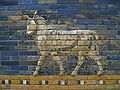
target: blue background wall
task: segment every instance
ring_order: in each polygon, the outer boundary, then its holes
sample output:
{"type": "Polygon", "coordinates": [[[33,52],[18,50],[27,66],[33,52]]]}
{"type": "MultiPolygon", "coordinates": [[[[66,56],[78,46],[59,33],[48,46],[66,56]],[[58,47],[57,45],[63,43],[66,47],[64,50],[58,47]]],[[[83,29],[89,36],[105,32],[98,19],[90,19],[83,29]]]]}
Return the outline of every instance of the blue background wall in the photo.
{"type": "MultiPolygon", "coordinates": [[[[107,56],[108,63],[107,74],[120,74],[120,54],[119,50],[120,40],[119,42],[120,36],[120,26],[119,28],[120,22],[120,0],[0,0],[0,74],[3,75],[32,75],[33,72],[37,63],[37,59],[39,58],[39,54],[35,46],[35,44],[34,40],[29,37],[25,35],[26,27],[26,22],[25,20],[13,21],[9,21],[9,16],[17,16],[21,9],[25,14],[29,14],[34,10],[38,10],[40,15],[44,15],[48,17],[48,20],[54,21],[61,24],[68,24],[68,28],[70,29],[74,29],[78,28],[86,30],[96,30],[101,33],[107,34],[110,40],[114,40],[117,41],[117,45],[112,45],[104,46],[101,50],[101,55],[106,56],[107,56]]],[[[42,66],[42,70],[40,71],[41,75],[58,75],[59,71],[59,68],[55,61],[51,61],[51,57],[47,57],[46,60],[47,62],[42,66]]],[[[96,73],[96,64],[95,62],[86,60],[86,61],[79,72],[80,75],[92,75],[96,73]]],[[[62,57],[63,60],[66,67],[65,66],[66,72],[68,76],[76,65],[77,57],[75,56],[65,56],[67,57],[62,57]]]]}

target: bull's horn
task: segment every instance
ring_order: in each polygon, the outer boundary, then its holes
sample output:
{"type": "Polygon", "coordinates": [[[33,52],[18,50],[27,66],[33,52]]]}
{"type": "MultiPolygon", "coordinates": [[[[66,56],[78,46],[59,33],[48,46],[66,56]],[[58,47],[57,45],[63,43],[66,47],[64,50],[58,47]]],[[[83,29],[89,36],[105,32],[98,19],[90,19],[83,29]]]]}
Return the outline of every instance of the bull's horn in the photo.
{"type": "Polygon", "coordinates": [[[35,16],[37,13],[37,9],[34,14],[35,16]]]}
{"type": "Polygon", "coordinates": [[[33,18],[35,18],[36,13],[37,15],[37,9],[34,13],[33,18]]]}

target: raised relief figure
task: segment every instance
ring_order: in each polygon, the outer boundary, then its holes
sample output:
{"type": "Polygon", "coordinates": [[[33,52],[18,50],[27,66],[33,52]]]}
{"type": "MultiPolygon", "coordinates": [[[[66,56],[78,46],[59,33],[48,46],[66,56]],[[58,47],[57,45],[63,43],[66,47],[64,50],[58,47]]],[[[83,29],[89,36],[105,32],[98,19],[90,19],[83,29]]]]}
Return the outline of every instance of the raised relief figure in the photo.
{"type": "Polygon", "coordinates": [[[101,75],[103,72],[104,67],[108,65],[107,64],[106,60],[101,60],[103,59],[99,52],[99,46],[97,41],[99,38],[98,34],[94,31],[90,30],[63,30],[64,26],[59,25],[55,27],[57,28],[55,29],[53,29],[54,27],[53,23],[52,25],[49,24],[48,26],[47,21],[44,17],[37,15],[37,11],[35,11],[35,12],[32,18],[31,19],[28,15],[27,18],[27,34],[30,35],[35,35],[35,40],[37,44],[37,48],[39,49],[40,53],[40,57],[37,63],[37,66],[35,72],[34,71],[33,75],[38,75],[41,67],[44,63],[45,59],[46,56],[51,55],[53,58],[58,64],[60,69],[60,74],[58,75],[64,75],[65,73],[65,72],[62,60],[61,60],[60,56],[65,55],[71,55],[78,56],[77,66],[76,66],[74,70],[71,74],[72,75],[77,75],[77,73],[83,63],[86,57],[87,58],[90,60],[94,60],[97,64],[99,68],[99,70],[97,73],[97,75],[101,75]]]}

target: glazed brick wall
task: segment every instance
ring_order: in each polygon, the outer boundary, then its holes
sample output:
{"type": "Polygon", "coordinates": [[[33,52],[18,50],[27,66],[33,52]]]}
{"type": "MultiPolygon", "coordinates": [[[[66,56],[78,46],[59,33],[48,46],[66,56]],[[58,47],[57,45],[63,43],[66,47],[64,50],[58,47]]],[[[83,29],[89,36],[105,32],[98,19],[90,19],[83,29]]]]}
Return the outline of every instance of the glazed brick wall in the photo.
{"type": "MultiPolygon", "coordinates": [[[[119,50],[120,40],[119,42],[120,36],[119,38],[120,32],[120,26],[119,28],[120,20],[119,18],[120,14],[120,0],[1,0],[0,3],[0,74],[3,75],[32,75],[35,69],[39,55],[35,45],[35,41],[29,37],[28,38],[25,34],[27,28],[26,25],[26,20],[19,20],[18,14],[21,9],[25,14],[29,14],[34,10],[38,10],[40,13],[40,15],[47,16],[48,18],[51,22],[55,20],[56,22],[60,22],[65,25],[67,24],[69,29],[76,29],[78,28],[84,30],[94,30],[100,33],[105,34],[106,34],[106,36],[109,40],[113,40],[117,42],[115,45],[103,45],[103,47],[101,47],[100,54],[103,56],[107,56],[108,65],[107,70],[107,75],[119,75],[120,73],[120,54],[119,50]],[[11,21],[10,19],[15,19],[11,21]]],[[[41,68],[40,74],[43,75],[58,75],[59,71],[59,68],[55,61],[51,61],[51,57],[47,57],[46,62],[41,68]]],[[[80,71],[79,70],[78,75],[95,75],[97,66],[95,62],[93,61],[86,60],[80,71]]],[[[66,73],[66,75],[70,75],[74,67],[76,66],[77,62],[77,57],[68,55],[69,56],[64,56],[61,58],[65,61],[64,62],[66,73]]]]}

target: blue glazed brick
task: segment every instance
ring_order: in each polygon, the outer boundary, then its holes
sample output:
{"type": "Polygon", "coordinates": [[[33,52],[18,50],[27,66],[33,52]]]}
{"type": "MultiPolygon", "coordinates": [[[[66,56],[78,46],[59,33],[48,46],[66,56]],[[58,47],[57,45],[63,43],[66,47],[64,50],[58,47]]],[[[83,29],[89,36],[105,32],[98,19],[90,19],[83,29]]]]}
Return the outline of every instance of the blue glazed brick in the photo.
{"type": "Polygon", "coordinates": [[[0,60],[2,61],[5,60],[9,60],[9,56],[0,56],[0,60]]]}
{"type": "Polygon", "coordinates": [[[0,40],[8,40],[10,38],[8,37],[0,37],[0,40]]]}
{"type": "Polygon", "coordinates": [[[19,11],[19,9],[22,10],[27,10],[28,8],[28,6],[26,5],[19,5],[17,6],[19,11]]]}
{"type": "Polygon", "coordinates": [[[7,30],[8,28],[8,26],[0,26],[0,30],[7,30]]]}
{"type": "Polygon", "coordinates": [[[118,21],[118,25],[120,25],[120,21],[118,21]]]}
{"type": "Polygon", "coordinates": [[[37,51],[21,51],[20,50],[19,55],[37,55],[37,51]]]}
{"type": "Polygon", "coordinates": [[[56,13],[65,14],[73,14],[80,13],[80,10],[64,10],[66,9],[62,10],[61,9],[56,11],[58,12],[56,13]]]}
{"type": "Polygon", "coordinates": [[[0,21],[7,21],[8,18],[5,16],[0,16],[0,21]]]}
{"type": "Polygon", "coordinates": [[[94,8],[95,8],[95,5],[93,5],[87,4],[87,9],[94,8]]]}
{"type": "Polygon", "coordinates": [[[35,59],[35,61],[29,61],[31,60],[27,61],[26,60],[22,61],[19,61],[19,65],[24,65],[25,67],[25,65],[29,66],[32,65],[36,65],[37,64],[37,60],[39,59],[35,59]]]}
{"type": "Polygon", "coordinates": [[[0,10],[8,10],[8,6],[0,6],[0,10]]]}
{"type": "Polygon", "coordinates": [[[107,23],[110,25],[117,25],[117,22],[115,20],[111,20],[107,23]]]}
{"type": "MultiPolygon", "coordinates": [[[[18,7],[14,5],[10,6],[8,6],[8,10],[12,10],[10,11],[14,10],[18,10],[18,7]]],[[[12,13],[13,15],[17,15],[17,13],[12,13]]]]}
{"type": "Polygon", "coordinates": [[[4,41],[0,41],[0,45],[17,45],[17,42],[16,41],[10,42],[5,41],[7,42],[4,41]]]}
{"type": "Polygon", "coordinates": [[[119,7],[120,3],[120,0],[117,0],[117,4],[119,7]]]}
{"type": "Polygon", "coordinates": [[[108,0],[108,4],[116,4],[118,0],[108,0]]]}
{"type": "Polygon", "coordinates": [[[1,71],[2,75],[19,75],[19,71],[2,71],[2,73],[1,71]]]}
{"type": "MultiPolygon", "coordinates": [[[[118,49],[117,45],[109,45],[107,46],[109,50],[118,49]]],[[[111,35],[112,37],[113,39],[113,37],[116,38],[114,35],[115,34],[111,35]]],[[[118,40],[117,42],[119,42],[118,40]]]]}
{"type": "Polygon", "coordinates": [[[111,25],[107,25],[108,29],[111,30],[115,30],[116,28],[115,27],[111,25]]]}
{"type": "Polygon", "coordinates": [[[74,4],[78,3],[78,0],[57,0],[57,3],[60,4],[74,4]]]}
{"type": "Polygon", "coordinates": [[[98,0],[97,4],[98,2],[98,8],[107,8],[108,4],[108,0],[98,0]]]}
{"type": "Polygon", "coordinates": [[[42,10],[49,9],[49,5],[29,5],[28,8],[28,10],[42,10]]]}
{"type": "MultiPolygon", "coordinates": [[[[15,16],[13,15],[17,15],[17,11],[10,11],[8,14],[7,12],[5,13],[6,12],[1,13],[1,16],[6,16],[6,17],[11,15],[15,16]]],[[[14,6],[8,6],[9,9],[13,7],[13,8],[17,8],[14,6]]]]}
{"type": "Polygon", "coordinates": [[[119,0],[108,0],[108,4],[112,4],[117,5],[117,4],[119,0]]]}
{"type": "Polygon", "coordinates": [[[58,4],[51,4],[53,5],[49,5],[49,9],[68,9],[68,5],[58,4]]]}
{"type": "Polygon", "coordinates": [[[28,9],[28,6],[26,5],[16,5],[18,6],[14,5],[12,6],[8,6],[8,10],[12,10],[10,11],[15,10],[20,10],[18,9],[23,10],[24,10],[28,9]]]}
{"type": "Polygon", "coordinates": [[[83,25],[87,24],[90,25],[96,25],[97,23],[97,21],[96,20],[88,19],[79,19],[78,22],[78,24],[82,24],[83,25]]]}
{"type": "MultiPolygon", "coordinates": [[[[50,75],[50,72],[48,71],[40,71],[39,73],[42,75],[50,75]]],[[[54,73],[54,75],[55,75],[55,74],[54,73]]]]}
{"type": "Polygon", "coordinates": [[[96,2],[99,4],[107,4],[109,3],[107,2],[111,0],[99,0],[96,2]]]}
{"type": "Polygon", "coordinates": [[[2,66],[4,65],[0,66],[0,71],[2,71],[11,70],[11,66],[2,66]]]}
{"type": "Polygon", "coordinates": [[[41,66],[41,68],[48,68],[48,66],[41,66]]]}
{"type": "Polygon", "coordinates": [[[71,10],[76,9],[80,10],[83,9],[87,9],[87,4],[59,4],[57,5],[62,6],[64,5],[64,8],[66,6],[65,10],[66,9],[73,9],[71,10]]]}
{"type": "Polygon", "coordinates": [[[16,0],[0,0],[0,6],[5,5],[18,5],[18,1],[16,0]]]}
{"type": "Polygon", "coordinates": [[[1,61],[1,64],[4,65],[19,65],[19,61],[1,61]]]}
{"type": "Polygon", "coordinates": [[[37,4],[37,0],[28,0],[28,4],[33,4],[31,5],[37,4]]]}
{"type": "Polygon", "coordinates": [[[1,51],[1,55],[4,56],[18,56],[18,51],[1,51]]]}
{"type": "Polygon", "coordinates": [[[25,26],[9,26],[8,28],[11,30],[26,30],[27,27],[25,26]]]}
{"type": "Polygon", "coordinates": [[[105,25],[88,25],[87,29],[94,30],[107,30],[107,26],[105,25]]]}
{"type": "Polygon", "coordinates": [[[11,66],[11,70],[28,70],[28,66],[11,66]]]}
{"type": "Polygon", "coordinates": [[[28,4],[28,0],[18,0],[18,4],[21,5],[28,4]]]}
{"type": "Polygon", "coordinates": [[[108,5],[106,4],[99,4],[98,3],[97,8],[101,8],[104,9],[108,8],[108,5]]]}
{"type": "Polygon", "coordinates": [[[120,56],[109,56],[108,55],[107,60],[120,60],[120,56]]]}
{"type": "Polygon", "coordinates": [[[120,35],[120,31],[117,31],[117,34],[120,35]]]}
{"type": "Polygon", "coordinates": [[[57,3],[57,0],[38,0],[38,4],[53,4],[57,3]]]}
{"type": "MultiPolygon", "coordinates": [[[[24,60],[23,57],[19,56],[10,56],[10,59],[8,60],[18,60],[16,61],[24,60]]],[[[26,60],[26,59],[25,58],[25,60],[26,60]]]]}
{"type": "Polygon", "coordinates": [[[111,9],[99,9],[98,12],[99,14],[112,15],[116,15],[117,13],[117,9],[112,8],[114,9],[109,8],[111,9]]]}

